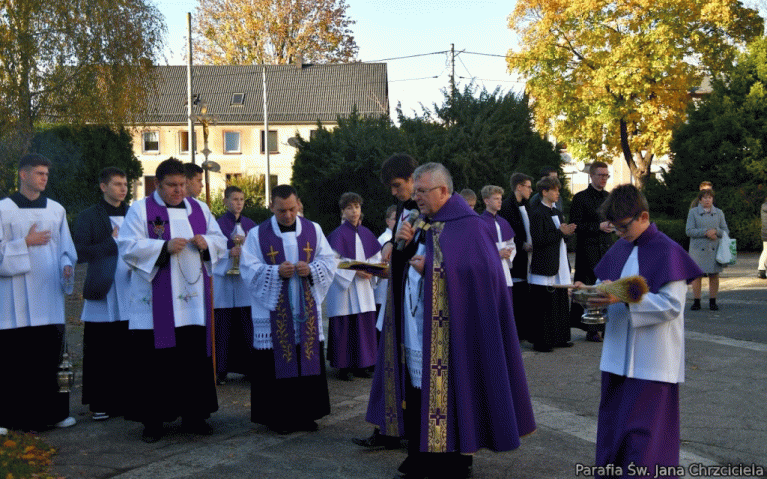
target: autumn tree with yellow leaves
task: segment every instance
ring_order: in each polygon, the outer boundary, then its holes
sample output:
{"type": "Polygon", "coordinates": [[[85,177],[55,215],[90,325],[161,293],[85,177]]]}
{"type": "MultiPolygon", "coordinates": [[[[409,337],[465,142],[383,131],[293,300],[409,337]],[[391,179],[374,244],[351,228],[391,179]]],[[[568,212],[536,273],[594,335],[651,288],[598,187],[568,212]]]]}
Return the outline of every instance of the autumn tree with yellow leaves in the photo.
{"type": "Polygon", "coordinates": [[[166,29],[160,12],[148,0],[0,0],[0,153],[0,173],[8,174],[3,168],[8,161],[18,161],[18,155],[27,151],[31,143],[34,128],[38,121],[76,123],[93,123],[118,126],[139,118],[145,109],[145,91],[153,86],[151,67],[161,54],[166,29]]]}
{"type": "Polygon", "coordinates": [[[715,76],[730,69],[739,50],[750,40],[762,34],[763,20],[756,11],[735,0],[517,0],[516,8],[509,18],[509,27],[520,35],[520,51],[509,51],[507,58],[509,68],[523,75],[527,82],[526,91],[533,103],[537,128],[565,143],[574,155],[587,158],[623,156],[633,175],[641,184],[656,156],[667,154],[673,128],[684,120],[692,89],[700,83],[704,75],[715,76]]]}
{"type": "Polygon", "coordinates": [[[196,9],[193,31],[197,39],[194,47],[195,53],[203,63],[220,64],[289,64],[301,60],[308,63],[335,63],[353,60],[359,50],[349,27],[354,23],[347,15],[347,6],[344,0],[200,0],[196,9]]]}

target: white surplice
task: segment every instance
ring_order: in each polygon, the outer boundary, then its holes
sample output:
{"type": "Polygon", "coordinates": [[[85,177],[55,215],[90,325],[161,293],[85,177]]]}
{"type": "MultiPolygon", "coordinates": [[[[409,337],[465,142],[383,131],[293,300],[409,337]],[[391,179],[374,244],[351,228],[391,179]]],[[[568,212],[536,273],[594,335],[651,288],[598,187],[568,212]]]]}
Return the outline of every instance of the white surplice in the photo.
{"type": "MultiPolygon", "coordinates": [[[[155,264],[163,248],[164,240],[149,238],[145,198],[133,204],[128,211],[117,239],[119,254],[131,268],[129,308],[129,330],[153,330],[152,297],[152,281],[159,269],[155,264]]],[[[180,253],[172,255],[170,260],[171,274],[171,291],[173,302],[175,327],[194,325],[204,326],[207,322],[204,300],[205,286],[202,276],[202,264],[198,249],[190,242],[180,253]]],[[[168,208],[170,237],[191,239],[194,235],[188,216],[192,211],[190,201],[196,201],[202,209],[207,227],[204,235],[210,256],[210,262],[206,261],[204,265],[209,275],[212,270],[212,263],[216,263],[226,251],[227,241],[206,204],[192,198],[184,198],[185,208],[168,208]]],[[[166,205],[155,191],[154,198],[160,206],[166,205]]]]}
{"type": "MultiPolygon", "coordinates": [[[[329,317],[336,317],[362,313],[376,310],[374,286],[377,281],[376,275],[369,279],[358,277],[355,270],[343,269],[338,269],[327,294],[325,304],[326,312],[329,317]]],[[[355,232],[355,258],[341,258],[341,260],[355,260],[378,264],[381,260],[381,251],[366,259],[360,235],[355,232]]]]}
{"type": "Polygon", "coordinates": [[[0,329],[8,329],[56,324],[65,324],[64,295],[72,293],[74,282],[74,268],[69,282],[63,279],[63,271],[66,266],[74,267],[77,261],[77,255],[67,222],[65,209],[57,202],[47,199],[45,208],[19,208],[13,200],[6,198],[0,201],[0,223],[2,227],[2,236],[0,240],[0,329]],[[25,239],[32,225],[36,225],[36,232],[50,230],[51,238],[47,245],[27,246],[25,239]]]}
{"type": "Polygon", "coordinates": [[[215,307],[218,309],[223,308],[237,308],[250,306],[250,297],[241,274],[237,275],[230,275],[226,273],[232,268],[232,262],[233,258],[229,255],[228,249],[214,266],[213,273],[215,307]]]}
{"type": "MultiPolygon", "coordinates": [[[[405,331],[404,338],[406,362],[411,380],[411,384],[414,388],[421,389],[421,383],[423,364],[422,360],[423,338],[424,306],[424,276],[411,266],[407,265],[403,304],[403,313],[405,320],[405,331]]],[[[426,245],[419,242],[415,255],[425,256],[426,252],[426,245]]]]}
{"type": "MultiPolygon", "coordinates": [[[[684,337],[684,307],[686,299],[687,285],[684,279],[667,283],[661,287],[657,293],[647,293],[639,303],[627,305],[623,303],[609,305],[600,367],[602,371],[633,378],[671,383],[680,383],[684,381],[685,342],[684,337]]],[[[639,275],[638,248],[635,246],[623,267],[621,277],[639,275]]]]}
{"type": "Polygon", "coordinates": [[[507,286],[512,287],[513,285],[513,281],[511,275],[511,269],[513,260],[517,253],[515,244],[513,238],[511,238],[505,241],[502,238],[502,234],[501,227],[497,219],[494,214],[495,219],[494,223],[496,231],[496,245],[499,251],[507,248],[511,250],[510,258],[501,259],[502,269],[506,280],[507,286]]]}
{"type": "MultiPolygon", "coordinates": [[[[241,255],[240,266],[241,274],[251,297],[251,309],[254,328],[253,348],[261,350],[272,349],[270,312],[276,308],[283,282],[278,272],[279,265],[263,259],[258,228],[271,227],[275,235],[282,239],[286,260],[294,264],[299,261],[297,238],[302,232],[302,222],[296,218],[296,232],[280,232],[276,218],[273,216],[269,221],[251,229],[248,233],[241,255]]],[[[317,306],[320,341],[324,341],[324,333],[322,325],[322,310],[321,306],[335,275],[338,261],[321,228],[317,223],[311,222],[316,231],[317,243],[314,259],[309,265],[311,272],[311,291],[317,306]]],[[[298,311],[300,286],[297,275],[293,275],[289,282],[291,308],[294,313],[298,311]]],[[[296,345],[300,342],[299,334],[300,330],[298,321],[293,323],[296,334],[296,345]]]]}
{"type": "MultiPolygon", "coordinates": [[[[114,281],[110,289],[104,298],[99,300],[84,300],[83,309],[81,316],[82,321],[99,323],[125,321],[128,319],[130,290],[130,268],[118,254],[114,281]]],[[[121,228],[125,218],[124,216],[109,216],[112,227],[121,228]]]]}

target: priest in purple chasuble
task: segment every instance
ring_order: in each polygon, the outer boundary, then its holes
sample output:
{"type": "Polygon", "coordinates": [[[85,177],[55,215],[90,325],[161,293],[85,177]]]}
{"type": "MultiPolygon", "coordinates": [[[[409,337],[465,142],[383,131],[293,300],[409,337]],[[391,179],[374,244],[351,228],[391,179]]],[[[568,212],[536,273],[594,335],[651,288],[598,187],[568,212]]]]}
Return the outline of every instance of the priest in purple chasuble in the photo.
{"type": "Polygon", "coordinates": [[[57,374],[64,347],[65,295],[72,293],[74,282],[73,266],[77,261],[76,249],[71,237],[64,207],[42,194],[46,189],[51,161],[42,155],[32,154],[23,156],[19,163],[19,190],[0,202],[0,359],[3,369],[4,390],[0,395],[0,429],[41,430],[51,426],[66,427],[74,425],[76,420],[69,415],[69,393],[60,393],[57,381],[57,374]]]}
{"type": "Polygon", "coordinates": [[[329,395],[325,369],[324,336],[322,325],[322,303],[335,275],[337,260],[319,225],[299,216],[296,190],[291,185],[279,185],[272,190],[270,208],[275,215],[250,231],[243,248],[240,263],[241,274],[251,297],[251,312],[253,323],[253,353],[251,410],[253,422],[264,424],[276,431],[283,433],[301,430],[317,430],[316,420],[330,413],[329,395]]]}
{"type": "Polygon", "coordinates": [[[369,407],[367,419],[381,427],[381,433],[392,436],[406,434],[409,440],[406,477],[468,477],[471,472],[471,454],[482,448],[498,451],[512,450],[520,445],[519,437],[534,431],[535,423],[513,317],[511,299],[501,267],[495,239],[486,224],[452,189],[452,180],[446,168],[439,163],[427,163],[414,172],[415,199],[427,223],[402,224],[394,238],[419,244],[416,253],[409,261],[402,297],[392,299],[403,302],[402,315],[385,314],[384,327],[400,328],[404,343],[393,343],[377,366],[384,374],[376,374],[373,387],[383,390],[383,407],[369,407]]]}
{"type": "Polygon", "coordinates": [[[663,233],[650,221],[647,201],[637,188],[629,184],[615,187],[601,207],[604,217],[611,222],[620,238],[603,257],[594,270],[599,282],[614,281],[622,277],[641,275],[647,280],[649,291],[638,304],[625,304],[613,295],[603,296],[593,302],[607,308],[607,321],[600,367],[602,374],[602,389],[598,418],[596,466],[613,465],[625,472],[630,464],[647,467],[654,472],[656,466],[677,466],[679,462],[679,385],[684,379],[684,308],[688,283],[703,274],[683,248],[663,233]]]}
{"type": "MultiPolygon", "coordinates": [[[[375,365],[377,355],[375,287],[376,278],[369,272],[343,269],[339,269],[327,294],[325,304],[326,312],[329,317],[328,350],[328,358],[331,366],[339,369],[339,377],[344,380],[351,380],[354,374],[366,377],[372,377],[367,368],[375,365]]],[[[329,244],[342,260],[356,260],[377,263],[381,261],[380,245],[374,234],[362,224],[362,197],[356,193],[348,192],[342,195],[339,202],[343,223],[327,236],[329,244]]]]}
{"type": "Polygon", "coordinates": [[[228,186],[224,192],[224,203],[228,211],[218,219],[218,224],[227,240],[227,251],[215,265],[213,271],[214,277],[215,331],[217,380],[220,384],[225,381],[228,372],[246,374],[250,373],[253,326],[251,318],[250,297],[240,274],[229,274],[238,262],[246,235],[256,225],[253,221],[241,214],[245,203],[245,195],[238,186],[228,186]]]}
{"type": "Polygon", "coordinates": [[[182,418],[184,431],[208,435],[212,429],[205,421],[218,407],[214,381],[210,339],[210,329],[212,301],[209,280],[212,267],[226,251],[226,240],[207,206],[194,198],[185,197],[185,180],[183,163],[173,158],[160,163],[156,171],[156,190],[149,196],[134,203],[129,209],[117,239],[120,255],[131,268],[129,328],[131,349],[136,358],[133,397],[129,400],[125,418],[142,422],[145,426],[142,438],[148,442],[155,442],[163,436],[162,423],[182,418]]]}

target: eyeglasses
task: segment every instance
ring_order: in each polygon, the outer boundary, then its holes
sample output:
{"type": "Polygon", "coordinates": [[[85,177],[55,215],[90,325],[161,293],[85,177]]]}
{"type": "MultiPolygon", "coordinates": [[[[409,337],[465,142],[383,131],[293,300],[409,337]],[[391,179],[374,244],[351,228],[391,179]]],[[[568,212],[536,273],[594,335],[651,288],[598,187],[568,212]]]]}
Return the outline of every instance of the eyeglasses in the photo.
{"type": "Polygon", "coordinates": [[[441,187],[442,186],[436,186],[431,188],[425,189],[419,188],[414,191],[416,197],[417,196],[423,196],[432,191],[441,187]]]}
{"type": "Polygon", "coordinates": [[[593,175],[601,178],[609,178],[610,176],[610,174],[595,174],[597,175],[593,175]]]}
{"type": "Polygon", "coordinates": [[[641,214],[641,212],[636,214],[629,221],[624,224],[620,225],[616,223],[612,223],[613,226],[616,230],[617,231],[621,233],[626,233],[630,227],[632,223],[638,219],[641,214]]]}

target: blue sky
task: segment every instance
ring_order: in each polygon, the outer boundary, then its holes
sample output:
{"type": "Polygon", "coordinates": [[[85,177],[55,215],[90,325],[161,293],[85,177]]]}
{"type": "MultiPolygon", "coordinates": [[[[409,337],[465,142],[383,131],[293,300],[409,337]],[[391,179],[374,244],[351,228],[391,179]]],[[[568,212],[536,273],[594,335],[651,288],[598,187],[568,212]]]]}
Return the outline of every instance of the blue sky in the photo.
{"type": "MultiPolygon", "coordinates": [[[[474,78],[477,84],[491,91],[498,87],[505,91],[521,91],[524,87],[517,76],[507,73],[505,59],[495,55],[503,55],[516,44],[516,36],[507,28],[507,18],[514,8],[514,1],[470,0],[347,0],[348,16],[357,23],[351,27],[359,49],[358,60],[371,61],[449,51],[451,42],[456,46],[455,76],[460,87],[474,78]]],[[[450,73],[449,54],[441,53],[387,61],[391,114],[400,101],[406,115],[412,116],[412,110],[420,111],[419,102],[430,108],[433,103],[442,104],[443,96],[440,90],[447,87],[450,73]]],[[[166,56],[169,64],[183,64],[184,41],[187,31],[186,12],[196,13],[197,0],[153,0],[165,17],[168,28],[166,56]]]]}

